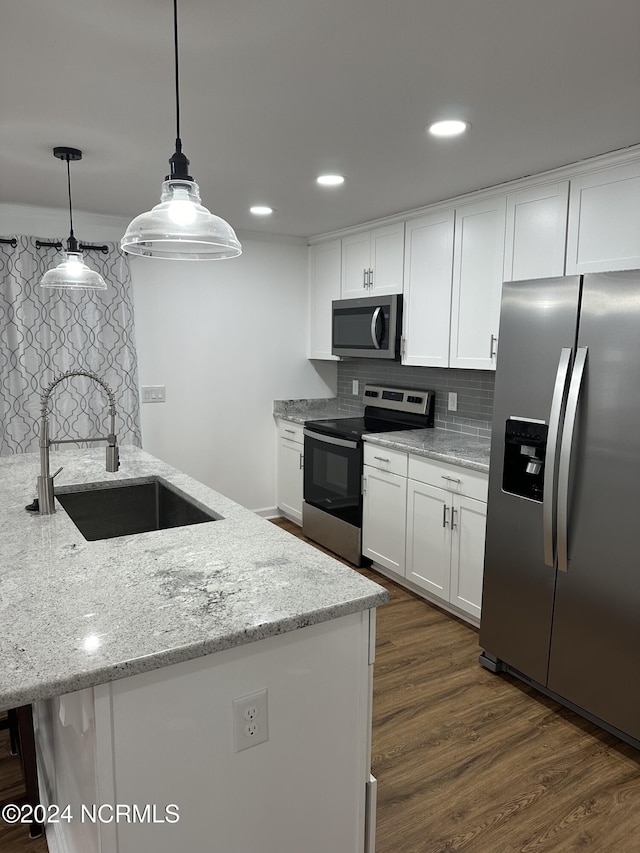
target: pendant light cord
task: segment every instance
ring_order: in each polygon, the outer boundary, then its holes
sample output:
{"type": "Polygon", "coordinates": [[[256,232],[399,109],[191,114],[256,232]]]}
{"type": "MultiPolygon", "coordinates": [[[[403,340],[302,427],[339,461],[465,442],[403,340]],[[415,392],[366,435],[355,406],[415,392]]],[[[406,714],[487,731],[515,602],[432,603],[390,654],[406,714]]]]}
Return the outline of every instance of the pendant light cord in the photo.
{"type": "Polygon", "coordinates": [[[188,174],[189,170],[189,161],[182,151],[182,146],[180,124],[180,104],[179,81],[179,56],[178,33],[178,17],[177,0],[173,0],[174,16],[174,55],[175,79],[176,123],[176,129],[175,152],[170,159],[171,172],[170,175],[166,176],[165,180],[182,180],[192,182],[193,178],[188,174]]]}
{"type": "Polygon", "coordinates": [[[176,150],[181,153],[180,122],[180,109],[179,86],[179,78],[178,37],[177,0],[174,0],[173,4],[174,8],[174,51],[175,73],[175,87],[176,109],[176,150]]]}
{"type": "Polygon", "coordinates": [[[68,153],[65,157],[67,167],[68,189],[69,212],[70,224],[70,235],[67,242],[67,250],[73,252],[77,251],[77,241],[76,241],[73,229],[72,206],[70,173],[70,158],[68,153]]]}

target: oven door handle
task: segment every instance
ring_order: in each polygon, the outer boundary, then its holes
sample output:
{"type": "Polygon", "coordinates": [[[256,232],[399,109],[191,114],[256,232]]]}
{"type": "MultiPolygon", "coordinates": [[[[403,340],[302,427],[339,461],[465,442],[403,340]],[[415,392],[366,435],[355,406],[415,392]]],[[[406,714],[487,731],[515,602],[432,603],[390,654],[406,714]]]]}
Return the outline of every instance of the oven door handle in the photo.
{"type": "Polygon", "coordinates": [[[374,310],[372,317],[371,324],[371,338],[375,348],[380,349],[381,345],[380,341],[377,335],[377,328],[378,320],[383,307],[379,306],[374,310]]]}
{"type": "Polygon", "coordinates": [[[304,436],[321,442],[348,448],[356,449],[358,446],[358,442],[330,436],[311,431],[304,428],[303,433],[304,436]]]}

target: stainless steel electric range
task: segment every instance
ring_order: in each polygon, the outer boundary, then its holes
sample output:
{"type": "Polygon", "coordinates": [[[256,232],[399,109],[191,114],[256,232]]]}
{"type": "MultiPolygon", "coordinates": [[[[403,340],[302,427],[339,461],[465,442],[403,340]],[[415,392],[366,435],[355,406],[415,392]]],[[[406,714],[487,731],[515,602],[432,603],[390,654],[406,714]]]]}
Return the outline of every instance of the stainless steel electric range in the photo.
{"type": "Polygon", "coordinates": [[[363,417],[334,418],[307,422],[304,428],[303,534],[359,567],[369,560],[363,559],[361,543],[362,511],[363,434],[434,427],[435,392],[380,385],[366,384],[364,389],[365,411],[363,417]]]}

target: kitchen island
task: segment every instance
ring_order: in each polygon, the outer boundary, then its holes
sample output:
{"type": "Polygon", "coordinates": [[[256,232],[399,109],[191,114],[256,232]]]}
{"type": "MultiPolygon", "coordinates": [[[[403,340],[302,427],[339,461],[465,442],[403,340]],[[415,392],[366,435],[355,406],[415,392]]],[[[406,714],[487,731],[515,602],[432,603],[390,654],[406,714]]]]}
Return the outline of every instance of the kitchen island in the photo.
{"type": "Polygon", "coordinates": [[[42,802],[70,808],[71,818],[46,827],[50,851],[138,853],[204,849],[222,853],[300,853],[363,851],[373,798],[369,784],[372,668],[376,607],[388,600],[384,589],[203,485],[136,448],[122,448],[120,472],[105,474],[102,448],[51,453],[52,469],[63,466],[55,487],[157,476],[220,518],[215,521],[92,542],[86,541],[62,508],[49,517],[24,512],[32,499],[39,465],[36,453],[0,459],[0,610],[0,709],[34,703],[42,802]],[[267,741],[245,746],[233,700],[258,693],[267,741]],[[104,805],[103,818],[118,804],[125,806],[122,820],[92,820],[91,806],[104,805]]]}

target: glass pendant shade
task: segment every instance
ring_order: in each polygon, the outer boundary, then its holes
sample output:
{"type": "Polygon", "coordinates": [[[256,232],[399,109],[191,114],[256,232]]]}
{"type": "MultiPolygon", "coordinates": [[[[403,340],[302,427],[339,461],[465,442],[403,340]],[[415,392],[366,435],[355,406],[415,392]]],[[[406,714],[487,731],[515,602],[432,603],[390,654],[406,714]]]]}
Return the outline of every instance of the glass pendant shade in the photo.
{"type": "Polygon", "coordinates": [[[82,252],[65,251],[63,261],[56,267],[47,271],[40,282],[40,286],[45,287],[72,289],[85,289],[106,290],[107,286],[101,275],[87,267],[84,262],[82,252]]]}
{"type": "Polygon", "coordinates": [[[213,214],[201,204],[199,189],[196,181],[181,179],[168,179],[163,182],[160,203],[147,212],[132,219],[121,242],[121,248],[127,253],[146,257],[181,260],[209,260],[233,258],[241,254],[242,247],[232,227],[223,219],[213,214]]]}

